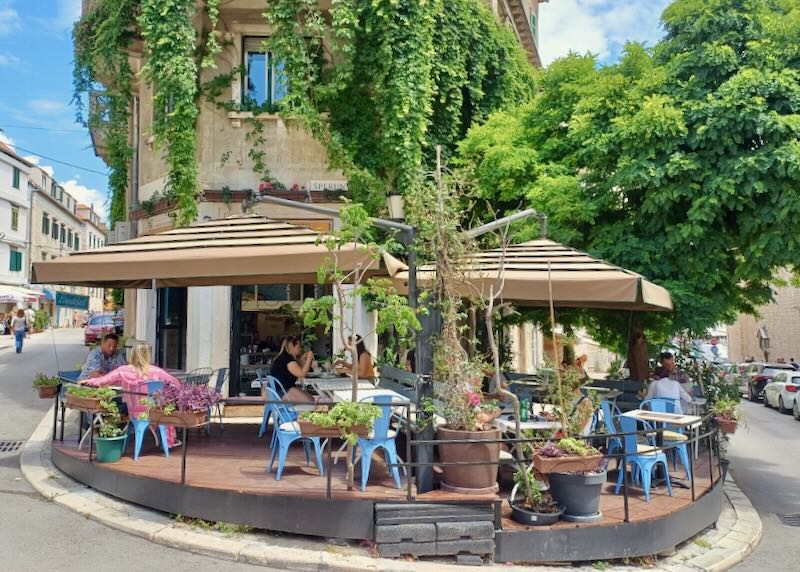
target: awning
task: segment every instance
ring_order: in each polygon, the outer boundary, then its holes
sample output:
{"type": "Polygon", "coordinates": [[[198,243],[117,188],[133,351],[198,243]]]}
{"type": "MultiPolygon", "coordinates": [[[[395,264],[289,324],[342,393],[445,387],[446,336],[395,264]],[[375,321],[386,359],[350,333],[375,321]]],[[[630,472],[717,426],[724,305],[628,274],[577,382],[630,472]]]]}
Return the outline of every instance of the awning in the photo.
{"type": "MultiPolygon", "coordinates": [[[[554,306],[561,307],[662,311],[673,310],[671,296],[666,289],[650,282],[637,273],[615,266],[584,253],[547,239],[539,239],[508,247],[505,252],[502,299],[517,306],[546,307],[549,299],[548,282],[551,278],[554,306]]],[[[460,289],[465,297],[486,296],[497,281],[503,249],[494,249],[476,253],[464,261],[467,284],[461,285],[460,289]]],[[[430,265],[418,269],[417,278],[419,286],[430,284],[436,273],[430,265]]],[[[406,267],[401,271],[392,276],[400,290],[407,290],[408,272],[406,267]]]]}
{"type": "MultiPolygon", "coordinates": [[[[303,283],[317,283],[317,270],[334,257],[320,241],[324,236],[305,227],[258,216],[240,216],[206,222],[113,244],[97,250],[76,252],[49,262],[33,263],[33,283],[97,287],[150,288],[153,279],[158,287],[303,283]]],[[[378,269],[379,262],[371,258],[365,248],[350,244],[337,252],[339,268],[352,269],[358,265],[378,269]]]]}
{"type": "Polygon", "coordinates": [[[44,299],[47,301],[55,301],[56,295],[54,291],[50,289],[46,288],[43,289],[44,295],[44,299]]]}
{"type": "Polygon", "coordinates": [[[35,301],[44,296],[44,293],[17,286],[4,285],[0,285],[0,303],[23,303],[35,301]]]}

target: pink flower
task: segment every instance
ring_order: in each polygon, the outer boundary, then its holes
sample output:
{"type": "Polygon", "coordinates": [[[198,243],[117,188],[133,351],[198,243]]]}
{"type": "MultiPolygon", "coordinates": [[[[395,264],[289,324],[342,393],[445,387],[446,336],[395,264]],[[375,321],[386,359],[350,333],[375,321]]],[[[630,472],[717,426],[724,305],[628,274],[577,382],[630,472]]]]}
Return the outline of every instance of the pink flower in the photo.
{"type": "Polygon", "coordinates": [[[475,407],[479,407],[481,404],[481,395],[476,392],[470,392],[467,397],[468,397],[468,401],[470,406],[475,407]]]}

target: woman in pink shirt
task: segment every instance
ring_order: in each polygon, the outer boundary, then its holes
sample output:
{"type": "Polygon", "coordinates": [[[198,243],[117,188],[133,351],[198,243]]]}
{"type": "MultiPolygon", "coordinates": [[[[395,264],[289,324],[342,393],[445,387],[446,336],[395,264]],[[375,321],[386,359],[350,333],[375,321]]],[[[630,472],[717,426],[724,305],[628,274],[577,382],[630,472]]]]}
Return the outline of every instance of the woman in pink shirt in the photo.
{"type": "MultiPolygon", "coordinates": [[[[140,344],[133,347],[128,365],[121,366],[105,375],[80,381],[79,384],[97,387],[112,385],[120,386],[123,392],[122,396],[128,408],[128,418],[137,419],[140,414],[148,410],[147,406],[141,403],[147,388],[144,382],[151,381],[161,381],[168,385],[180,385],[180,381],[159,367],[151,364],[152,355],[149,345],[140,344]]],[[[168,444],[172,447],[175,442],[175,430],[174,426],[168,426],[168,444]]]]}

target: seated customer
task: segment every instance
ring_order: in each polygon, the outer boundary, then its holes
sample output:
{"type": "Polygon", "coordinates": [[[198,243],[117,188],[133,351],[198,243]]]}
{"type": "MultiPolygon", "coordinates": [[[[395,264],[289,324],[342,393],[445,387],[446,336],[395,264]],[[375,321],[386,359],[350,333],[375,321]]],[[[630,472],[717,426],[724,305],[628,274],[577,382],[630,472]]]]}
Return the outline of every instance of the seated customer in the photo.
{"type": "Polygon", "coordinates": [[[296,387],[297,379],[306,377],[312,366],[315,357],[310,350],[301,356],[302,350],[300,336],[289,336],[283,339],[281,352],[273,359],[269,374],[279,380],[287,392],[281,399],[290,402],[304,402],[311,403],[315,401],[312,395],[296,387]]]}
{"type": "Polygon", "coordinates": [[[118,349],[119,338],[115,333],[110,333],[103,336],[99,345],[89,352],[80,374],[79,380],[99,377],[106,374],[127,363],[123,350],[118,349]]]}
{"type": "Polygon", "coordinates": [[[675,412],[680,414],[684,411],[680,402],[690,403],[692,398],[683,388],[680,382],[669,377],[669,371],[663,368],[658,368],[655,375],[656,379],[650,383],[645,399],[664,398],[673,400],[675,408],[675,412]]]}
{"type": "MultiPolygon", "coordinates": [[[[180,381],[159,367],[151,364],[152,354],[149,346],[145,344],[138,344],[132,350],[129,365],[123,365],[102,376],[79,381],[79,385],[98,387],[112,385],[120,386],[123,392],[123,399],[127,407],[129,419],[137,419],[140,414],[147,411],[147,406],[142,404],[144,388],[138,387],[140,383],[147,381],[161,381],[167,384],[180,386],[180,381]]],[[[175,426],[168,426],[168,444],[171,446],[175,445],[175,426]]]]}
{"type": "MultiPolygon", "coordinates": [[[[355,338],[356,346],[356,351],[358,358],[357,373],[358,379],[371,379],[375,378],[375,374],[372,357],[365,347],[363,339],[358,334],[355,338]]],[[[337,373],[351,375],[352,373],[352,364],[343,360],[337,360],[335,367],[337,373]]],[[[352,343],[352,336],[348,341],[352,343]]]]}

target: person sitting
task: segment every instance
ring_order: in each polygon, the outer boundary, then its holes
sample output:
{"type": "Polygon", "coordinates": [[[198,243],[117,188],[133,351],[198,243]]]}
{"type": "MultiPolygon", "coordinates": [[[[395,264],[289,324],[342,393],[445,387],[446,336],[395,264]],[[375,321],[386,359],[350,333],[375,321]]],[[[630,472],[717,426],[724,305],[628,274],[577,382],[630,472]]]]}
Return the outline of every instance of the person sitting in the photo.
{"type": "Polygon", "coordinates": [[[673,400],[675,413],[682,414],[683,410],[680,402],[690,403],[692,398],[685,390],[682,386],[680,382],[669,377],[670,373],[665,367],[657,368],[654,376],[656,379],[649,384],[645,399],[664,398],[673,400]]]}
{"type": "Polygon", "coordinates": [[[314,361],[314,354],[310,350],[301,355],[302,351],[300,336],[286,336],[283,341],[280,353],[273,359],[270,369],[270,375],[276,378],[283,386],[286,392],[282,399],[288,402],[314,403],[314,397],[307,392],[297,387],[297,380],[306,376],[310,370],[314,361]]]}
{"type": "Polygon", "coordinates": [[[126,365],[127,361],[123,352],[118,348],[119,342],[119,337],[113,333],[108,333],[102,337],[100,344],[95,348],[89,352],[78,379],[82,380],[99,377],[109,373],[121,366],[126,365]]]}
{"type": "MultiPolygon", "coordinates": [[[[363,339],[356,334],[355,339],[357,359],[357,375],[359,379],[375,379],[375,372],[371,354],[367,351],[363,339]]],[[[341,374],[352,375],[352,364],[343,360],[337,360],[335,367],[337,373],[341,374]]],[[[348,340],[349,343],[354,342],[351,336],[348,340]]]]}
{"type": "MultiPolygon", "coordinates": [[[[116,368],[107,374],[78,381],[79,385],[98,387],[113,385],[121,387],[123,394],[123,400],[127,408],[128,418],[137,419],[140,414],[148,410],[148,406],[141,403],[144,390],[138,385],[146,381],[160,381],[166,384],[180,386],[180,381],[159,367],[151,364],[152,354],[149,346],[145,344],[138,344],[132,348],[129,363],[116,368]]],[[[168,426],[168,443],[171,447],[176,445],[174,426],[168,426]]]]}

